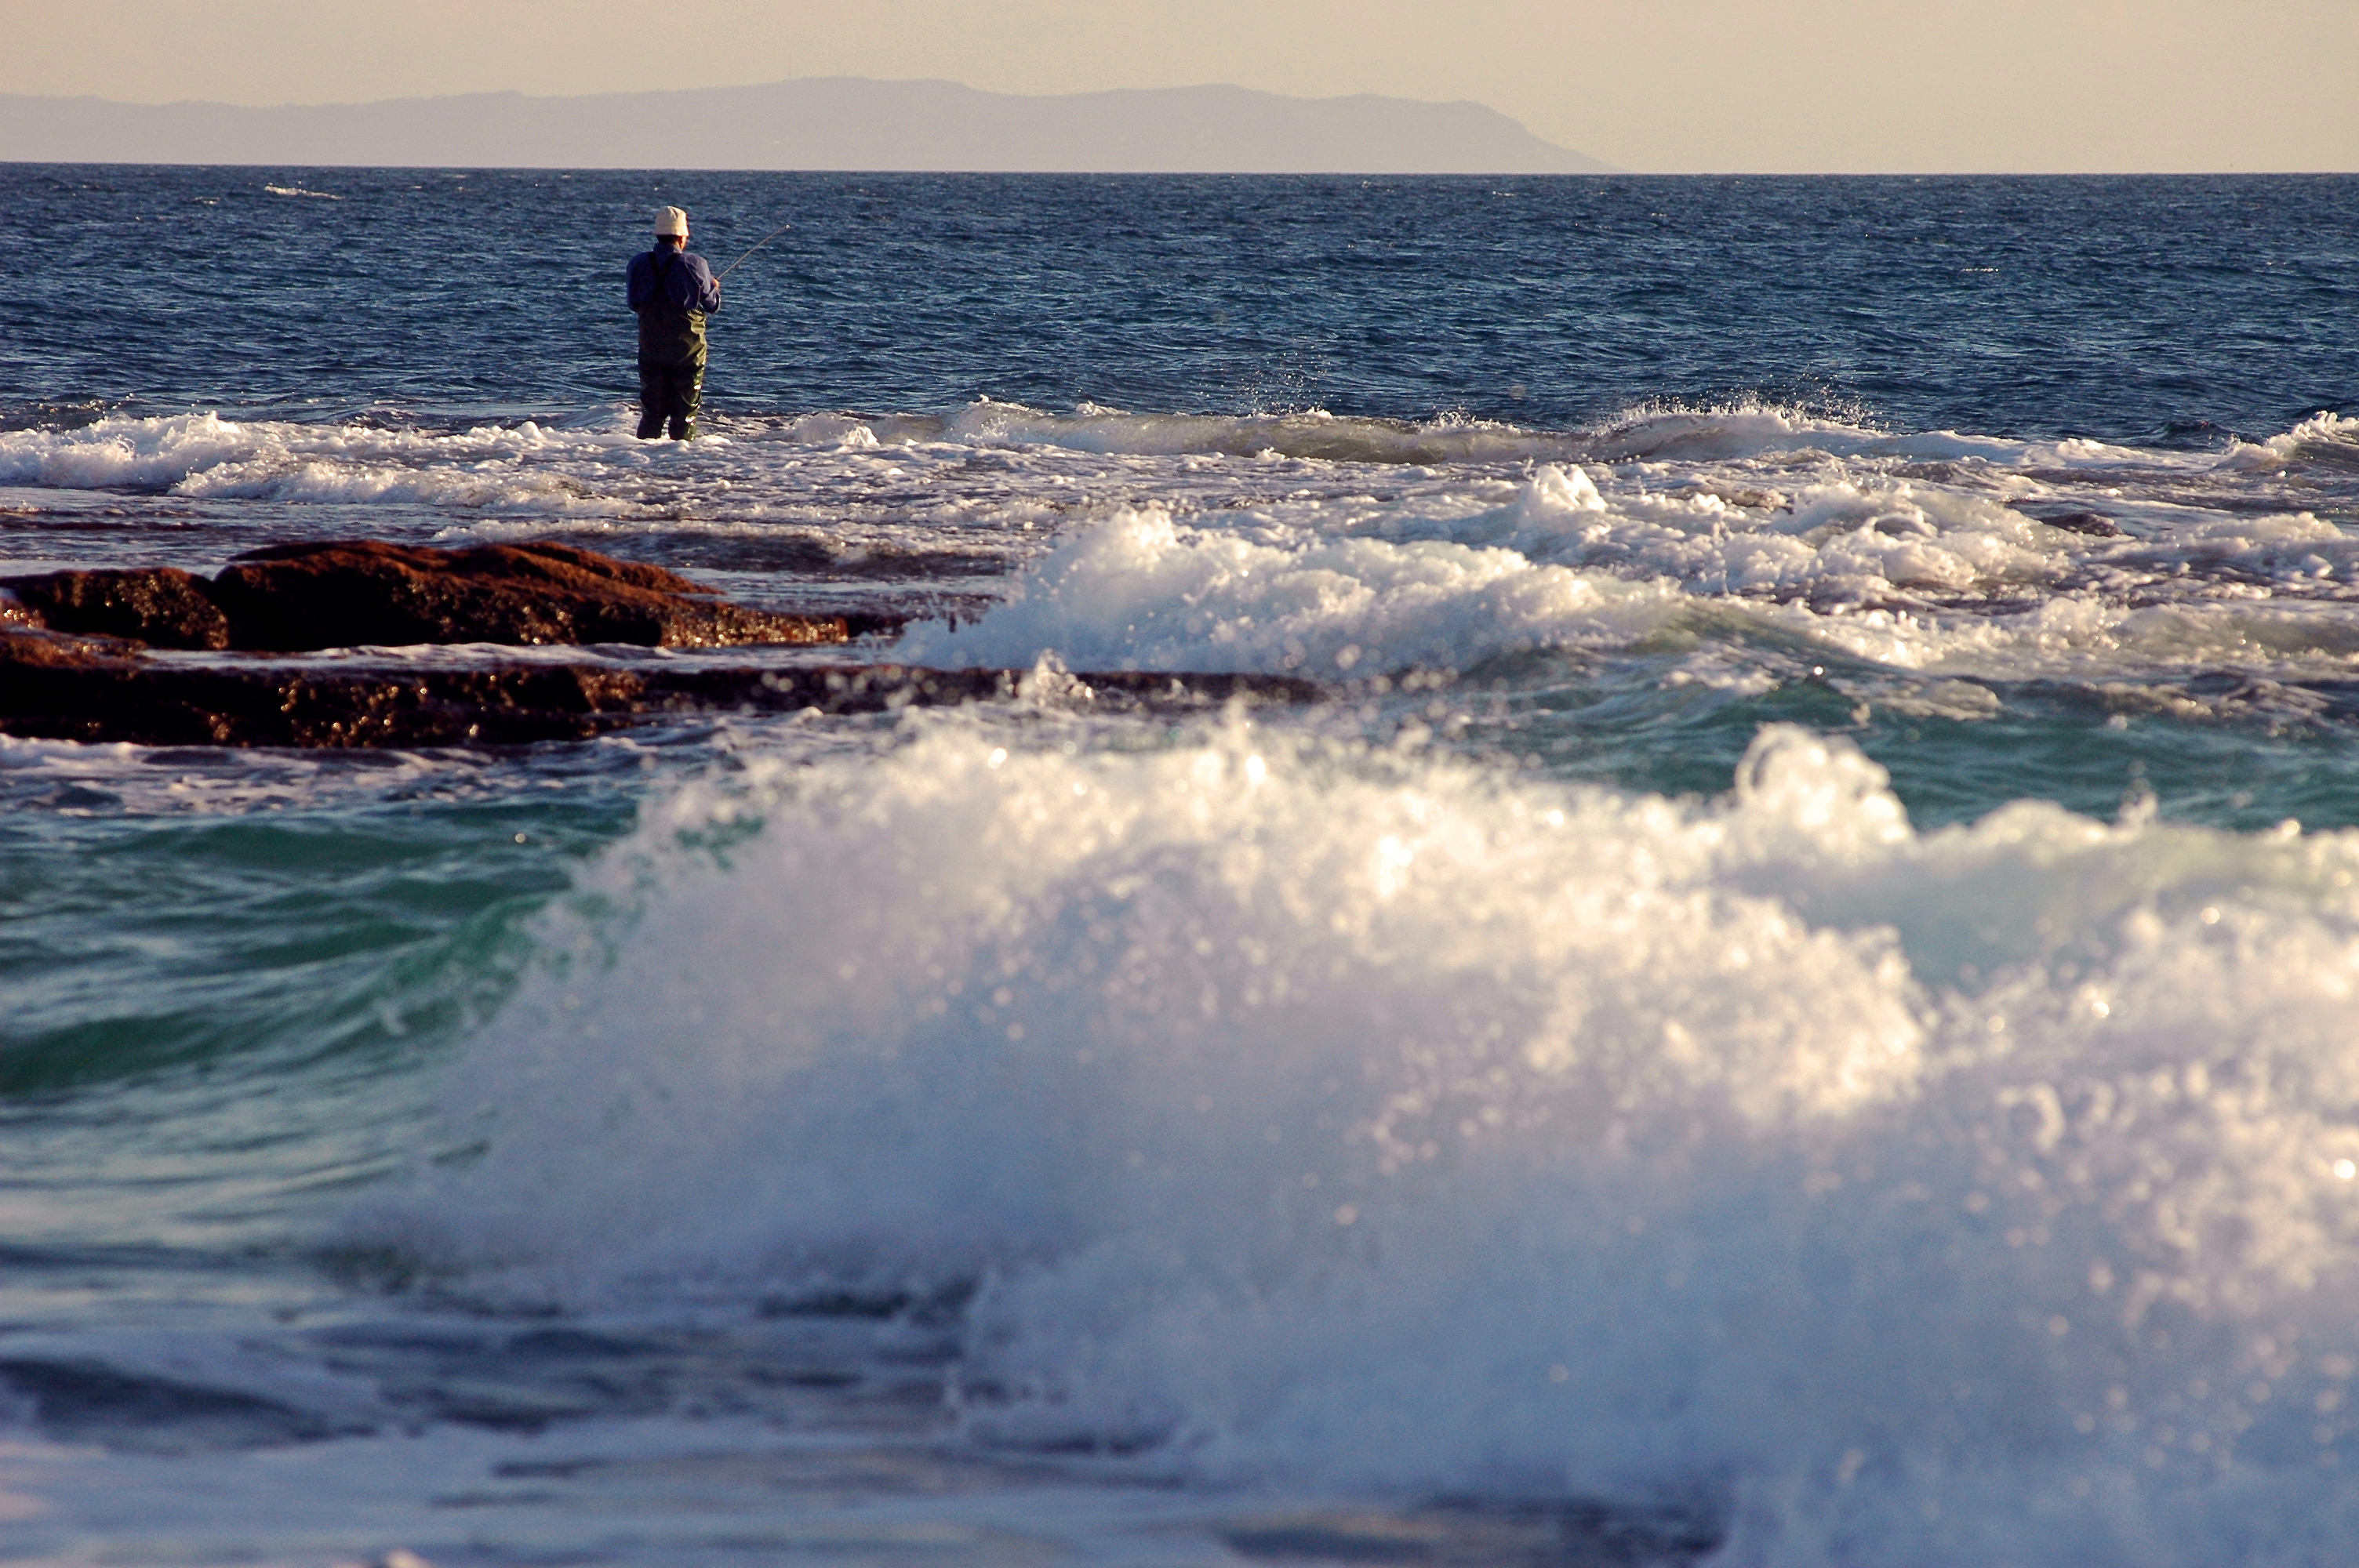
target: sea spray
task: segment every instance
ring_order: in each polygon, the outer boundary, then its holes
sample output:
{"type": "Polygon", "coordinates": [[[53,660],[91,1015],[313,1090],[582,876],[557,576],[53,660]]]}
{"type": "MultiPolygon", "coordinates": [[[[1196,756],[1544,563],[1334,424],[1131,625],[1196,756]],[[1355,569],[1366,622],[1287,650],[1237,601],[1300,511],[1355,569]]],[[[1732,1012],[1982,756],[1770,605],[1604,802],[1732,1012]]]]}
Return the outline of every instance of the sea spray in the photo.
{"type": "Polygon", "coordinates": [[[1340,752],[1242,724],[1157,750],[1013,751],[996,722],[913,718],[899,746],[673,795],[614,861],[631,914],[549,925],[557,963],[472,1050],[453,1111],[489,1143],[480,1163],[358,1221],[484,1293],[593,1310],[791,1300],[815,1291],[961,1301],[965,1432],[981,1444],[1113,1447],[1151,1472],[1408,1496],[1599,1496],[1634,1505],[1685,1498],[1734,1530],[1736,1561],[1919,1562],[2216,1562],[2262,1498],[2289,1535],[2332,1530],[2359,1337],[2337,1305],[2359,1258],[2359,1071],[2347,1022],[2359,970],[2359,837],[2229,836],[2022,806],[1922,837],[1855,750],[1792,730],[1765,732],[1728,798],[1697,804],[1529,783],[1417,752],[1340,752]]]}
{"type": "Polygon", "coordinates": [[[1272,544],[1206,528],[1180,526],[1163,508],[1126,509],[1060,543],[1032,568],[1006,601],[967,626],[924,625],[912,630],[896,651],[915,663],[951,666],[1027,665],[1046,652],[1081,668],[1349,672],[1368,657],[1374,673],[1423,665],[1460,668],[1497,652],[1584,643],[1626,644],[1661,624],[1677,607],[1669,591],[1535,564],[1516,552],[1438,544],[1310,538],[1272,544]]]}

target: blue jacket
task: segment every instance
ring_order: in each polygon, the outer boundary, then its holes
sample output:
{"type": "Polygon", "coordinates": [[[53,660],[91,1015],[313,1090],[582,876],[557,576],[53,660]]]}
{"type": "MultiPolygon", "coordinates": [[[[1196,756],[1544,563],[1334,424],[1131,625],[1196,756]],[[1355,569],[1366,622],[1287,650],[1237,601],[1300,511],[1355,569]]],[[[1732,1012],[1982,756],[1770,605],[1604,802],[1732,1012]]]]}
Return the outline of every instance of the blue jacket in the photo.
{"type": "Polygon", "coordinates": [[[702,256],[664,246],[633,257],[626,273],[626,297],[630,308],[645,316],[652,303],[669,307],[662,314],[718,311],[721,302],[720,286],[702,256]],[[658,258],[671,258],[658,277],[658,258]]]}

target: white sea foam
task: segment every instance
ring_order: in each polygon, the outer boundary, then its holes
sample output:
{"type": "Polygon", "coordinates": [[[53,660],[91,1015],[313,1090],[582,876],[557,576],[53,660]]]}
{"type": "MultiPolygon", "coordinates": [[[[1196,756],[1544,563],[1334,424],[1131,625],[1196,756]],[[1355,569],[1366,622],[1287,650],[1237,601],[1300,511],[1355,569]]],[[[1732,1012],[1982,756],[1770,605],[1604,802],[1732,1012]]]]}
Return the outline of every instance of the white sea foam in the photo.
{"type": "Polygon", "coordinates": [[[2322,412],[2297,424],[2288,431],[2256,443],[2234,442],[2220,464],[2223,469],[2266,471],[2279,470],[2306,459],[2325,458],[2344,467],[2359,460],[2359,418],[2322,412]]]}
{"type": "Polygon", "coordinates": [[[1440,539],[1510,548],[1532,559],[1607,569],[1621,577],[1671,579],[1690,593],[1860,604],[1917,593],[1997,596],[2099,570],[2150,587],[2196,568],[2207,584],[2228,577],[2248,599],[2255,582],[2298,589],[2359,583],[2359,538],[2310,513],[2207,513],[2158,502],[2104,503],[2136,515],[2136,527],[2095,539],[2043,523],[2014,503],[2030,493],[2051,498],[2054,492],[2020,480],[1967,489],[1847,463],[1771,489],[1744,484],[1744,470],[1680,470],[1667,483],[1647,466],[1629,472],[1544,463],[1487,508],[1423,514],[1400,509],[1354,521],[1352,529],[1395,539],[1440,539]]]}
{"type": "Polygon", "coordinates": [[[985,399],[969,406],[945,420],[941,432],[950,438],[974,444],[1046,445],[1103,454],[1277,456],[1353,463],[1427,465],[1455,462],[1509,462],[1563,456],[1584,449],[1578,435],[1526,428],[1493,421],[1451,418],[1418,422],[1338,416],[1321,409],[1251,415],[1135,414],[1093,406],[1062,414],[985,399]]]}
{"type": "Polygon", "coordinates": [[[109,418],[67,431],[0,432],[0,483],[75,489],[158,489],[187,496],[326,502],[386,502],[563,512],[590,498],[568,475],[544,467],[550,457],[605,453],[618,444],[613,433],[560,435],[531,422],[445,433],[353,426],[232,421],[208,413],[158,418],[109,418]]]}
{"type": "Polygon", "coordinates": [[[1439,538],[1508,547],[1534,560],[1607,568],[1623,577],[1671,579],[1690,593],[1870,598],[1918,588],[1951,591],[2040,582],[2054,577],[2068,557],[2056,534],[1990,496],[1962,492],[1916,481],[1844,477],[1770,494],[1736,488],[1735,502],[1708,483],[1659,486],[1609,478],[1610,499],[1580,465],[1539,465],[1516,489],[1507,505],[1466,516],[1374,518],[1361,526],[1397,538],[1439,538]]]}
{"type": "Polygon", "coordinates": [[[1383,1493],[1696,1498],[1728,1525],[1734,1563],[2158,1564],[2338,1561],[2359,1539],[2342,1474],[2359,1337],[2343,1305],[2359,1275],[2359,1060],[2350,1026],[2359,976],[2359,836],[2231,835],[2012,806],[1972,827],[1918,835],[1872,764],[1840,742],[1767,732],[1725,801],[1698,805],[1517,782],[1418,754],[1337,755],[1238,728],[1144,753],[1010,750],[1011,731],[955,716],[914,720],[898,750],[753,771],[751,784],[674,795],[595,884],[633,913],[549,924],[551,968],[473,1049],[451,1104],[485,1159],[352,1222],[488,1291],[594,1306],[745,1303],[823,1281],[877,1288],[983,1281],[966,1325],[967,1429],[976,1441],[1145,1443],[1150,1469],[1383,1493]]]}
{"type": "MultiPolygon", "coordinates": [[[[1732,505],[1712,491],[1655,493],[1611,477],[1603,492],[1582,468],[1543,465],[1527,481],[1461,490],[1447,507],[1359,508],[1334,532],[1230,515],[1180,521],[1161,506],[1128,508],[1068,535],[1028,566],[1000,603],[967,623],[923,622],[906,633],[896,656],[943,667],[1027,666],[1046,654],[1079,668],[1382,674],[1414,666],[1466,669],[1502,654],[1538,649],[1626,650],[1679,627],[1703,602],[1855,658],[1923,674],[1990,679],[2145,677],[2194,669],[2237,670],[2287,679],[2346,678],[2359,656],[2349,617],[2338,606],[2237,592],[2139,605],[2093,589],[2042,593],[2028,609],[1996,611],[1976,602],[2013,589],[2041,588],[2093,559],[2086,540],[2051,529],[1992,500],[1912,482],[1816,484],[1775,507],[1732,505]],[[1897,608],[1925,590],[1963,598],[1957,609],[1897,608]]],[[[2164,580],[2191,564],[2293,586],[2359,580],[2359,541],[2313,517],[2196,520],[2166,540],[2104,541],[2113,570],[2164,580]]]]}
{"type": "Polygon", "coordinates": [[[2153,454],[2087,440],[2037,442],[1949,432],[1894,433],[1799,409],[1754,402],[1708,408],[1647,406],[1630,410],[1588,428],[1552,430],[1461,416],[1415,422],[1336,416],[1321,409],[1243,415],[1140,414],[1087,405],[1066,414],[983,398],[951,416],[938,428],[948,438],[977,444],[1045,445],[1105,454],[1279,456],[1354,463],[1414,464],[1587,461],[1724,462],[1800,454],[1909,461],[1969,460],[2001,466],[2060,468],[2148,463],[2153,454]]]}
{"type": "MultiPolygon", "coordinates": [[[[1113,459],[1274,458],[1371,468],[1623,463],[1657,474],[1709,468],[1827,460],[1867,469],[1949,461],[1997,473],[2093,470],[2176,477],[2277,468],[2303,455],[2350,450],[2359,421],[2322,414],[2260,444],[2235,444],[2224,454],[2158,452],[2078,440],[2038,442],[1948,432],[1891,433],[1776,406],[1636,410],[1586,430],[1547,430],[1460,417],[1415,422],[1336,416],[1320,410],[1252,415],[1136,414],[1088,406],[1064,414],[984,399],[945,416],[812,413],[745,433],[756,446],[907,454],[919,449],[1039,450],[1113,459]]],[[[212,412],[159,417],[111,417],[71,429],[0,431],[0,483],[65,487],[166,487],[227,464],[310,460],[460,469],[527,460],[602,460],[629,468],[681,459],[679,449],[635,442],[622,411],[599,427],[556,429],[527,421],[450,431],[366,425],[225,420],[212,412]]],[[[734,443],[725,438],[703,443],[704,455],[734,443]]]]}
{"type": "MultiPolygon", "coordinates": [[[[2175,683],[2191,674],[2237,676],[2266,681],[2344,681],[2359,671],[2359,632],[2341,606],[2245,602],[2164,604],[2133,608],[2082,593],[2047,599],[2029,611],[2003,614],[1930,614],[1881,610],[1824,616],[1798,606],[1758,611],[1762,622],[1844,656],[1918,676],[1973,680],[2064,680],[2101,685],[2116,681],[2175,683]]],[[[2191,716],[2202,707],[2189,699],[2180,709],[2191,716]]],[[[2155,700],[2168,699],[2169,686],[2155,690],[2155,700]]]]}
{"type": "Polygon", "coordinates": [[[1841,456],[1869,455],[1929,459],[1976,457],[2013,460],[2024,453],[2023,445],[1995,438],[1961,437],[1946,431],[1897,436],[1846,422],[1774,406],[1743,405],[1716,409],[1648,408],[1633,411],[1608,424],[1594,438],[1592,454],[1601,460],[1625,460],[1723,461],[1806,450],[1841,456]]]}
{"type": "Polygon", "coordinates": [[[0,481],[11,484],[75,488],[168,485],[217,464],[252,456],[255,442],[244,427],[209,414],[155,419],[107,419],[63,432],[31,429],[0,433],[0,481]]]}
{"type": "Polygon", "coordinates": [[[1898,669],[1960,678],[2141,679],[2216,667],[2293,679],[2347,676],[2353,655],[2337,617],[2302,606],[2359,592],[2359,541],[2332,516],[2257,507],[2283,463],[2332,463],[2354,422],[2323,415],[2264,445],[2204,455],[1877,432],[1788,410],[1644,411],[1603,432],[1544,434],[1465,422],[1411,426],[1307,415],[1144,416],[1088,407],[1062,415],[984,401],[944,419],[816,414],[694,449],[635,442],[622,416],[592,429],[496,424],[455,430],[223,420],[212,413],[0,434],[0,482],[38,498],[43,489],[146,489],[194,502],[340,509],[358,530],[386,524],[441,539],[533,537],[551,524],[622,538],[647,531],[787,543],[801,529],[815,558],[855,568],[864,550],[958,577],[1027,566],[1007,600],[976,622],[916,627],[903,655],[941,664],[1027,665],[1050,653],[1074,666],[1338,672],[1469,666],[1517,649],[1625,649],[1663,633],[1765,622],[1781,646],[1797,634],[1898,669]],[[2036,520],[2087,507],[2093,485],[2112,533],[2093,536],[2036,520]]]}
{"type": "Polygon", "coordinates": [[[1448,544],[1310,538],[1288,547],[1180,525],[1161,507],[1121,511],[1101,525],[1072,535],[1044,557],[1004,602],[966,626],[922,625],[907,633],[896,656],[943,667],[1026,665],[1052,652],[1074,667],[1347,672],[1365,659],[1378,671],[1419,665],[1461,667],[1500,651],[1595,643],[1625,645],[1664,621],[1676,598],[1666,589],[1535,564],[1518,553],[1448,544]]]}

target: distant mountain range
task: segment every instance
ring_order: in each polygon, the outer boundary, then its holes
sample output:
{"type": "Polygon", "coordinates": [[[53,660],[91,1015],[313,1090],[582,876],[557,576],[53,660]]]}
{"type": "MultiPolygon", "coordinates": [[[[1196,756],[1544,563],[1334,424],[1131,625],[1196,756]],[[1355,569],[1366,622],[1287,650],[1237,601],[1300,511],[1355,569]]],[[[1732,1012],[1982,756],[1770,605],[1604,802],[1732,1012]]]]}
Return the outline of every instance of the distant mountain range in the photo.
{"type": "Polygon", "coordinates": [[[556,98],[501,92],[342,105],[247,107],[198,102],[144,106],[98,99],[0,95],[0,161],[399,167],[1125,172],[1610,173],[1612,166],[1542,140],[1506,115],[1473,102],[1434,103],[1372,95],[1308,100],[1224,85],[1037,97],[992,93],[941,81],[887,81],[840,77],[803,79],[750,87],[556,98]]]}

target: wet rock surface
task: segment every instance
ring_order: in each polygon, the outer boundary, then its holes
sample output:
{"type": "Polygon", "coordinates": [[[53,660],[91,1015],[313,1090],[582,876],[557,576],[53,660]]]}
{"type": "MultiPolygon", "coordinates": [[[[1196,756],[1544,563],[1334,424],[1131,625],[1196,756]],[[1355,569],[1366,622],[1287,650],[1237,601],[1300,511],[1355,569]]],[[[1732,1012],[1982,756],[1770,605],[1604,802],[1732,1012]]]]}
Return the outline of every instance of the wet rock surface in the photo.
{"type": "Polygon", "coordinates": [[[174,568],[65,571],[0,580],[0,733],[92,742],[313,748],[508,744],[584,738],[670,715],[735,710],[863,712],[1011,697],[1045,678],[1066,698],[1110,703],[1196,705],[1246,695],[1301,701],[1318,693],[1310,683],[1285,678],[1140,674],[1038,677],[1010,671],[933,671],[890,665],[700,667],[586,659],[561,663],[495,658],[428,667],[361,660],[299,663],[265,657],[193,660],[150,657],[150,650],[288,654],[322,649],[432,643],[618,643],[695,649],[828,643],[899,626],[899,618],[873,614],[794,615],[744,607],[672,572],[560,545],[504,545],[445,551],[362,541],[252,551],[211,579],[174,568]]]}
{"type": "Polygon", "coordinates": [[[0,622],[0,701],[5,701],[14,683],[23,679],[26,672],[37,669],[87,670],[135,668],[145,645],[136,642],[105,636],[63,634],[0,622]]]}
{"type": "Polygon", "coordinates": [[[683,648],[833,643],[898,625],[892,617],[854,614],[798,615],[750,608],[721,600],[713,590],[670,571],[559,544],[495,545],[448,550],[364,540],[277,546],[249,553],[211,579],[171,568],[79,570],[0,579],[23,607],[51,631],[132,638],[161,649],[291,653],[342,647],[431,643],[571,644],[607,643],[683,648]]]}
{"type": "Polygon", "coordinates": [[[2092,537],[2109,538],[2125,536],[2123,529],[2111,518],[2103,514],[2090,510],[2059,506],[2047,503],[2017,501],[2006,503],[2010,507],[2050,527],[2092,537]]]}
{"type": "Polygon", "coordinates": [[[155,646],[197,650],[224,650],[233,644],[229,618],[212,598],[208,580],[179,568],[150,568],[118,570],[73,570],[0,580],[37,622],[61,632],[134,639],[155,646]]]}
{"type": "MultiPolygon", "coordinates": [[[[145,660],[101,640],[31,634],[0,637],[0,732],[29,737],[143,744],[329,748],[504,744],[585,738],[669,716],[726,711],[880,712],[909,705],[946,705],[1017,696],[1029,676],[1013,671],[931,671],[895,665],[840,665],[786,668],[636,669],[611,665],[495,665],[478,668],[423,670],[168,665],[145,660]]],[[[1311,683],[1278,677],[1122,673],[1058,678],[1060,697],[1106,705],[1193,707],[1245,696],[1299,702],[1318,694],[1311,683]]]]}

